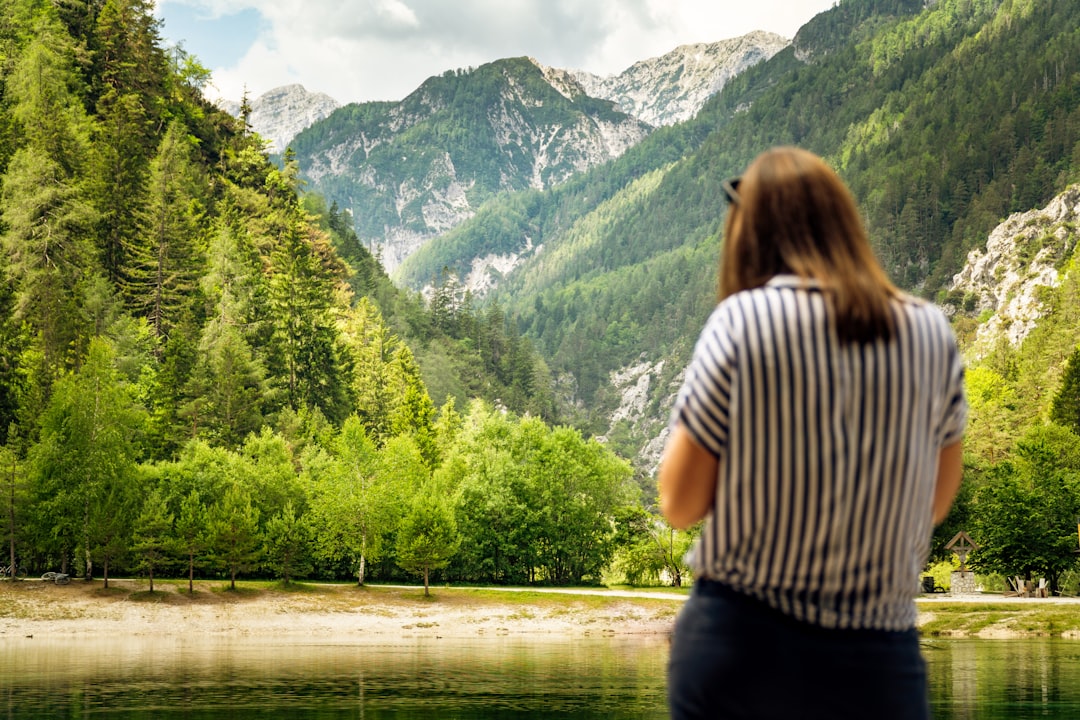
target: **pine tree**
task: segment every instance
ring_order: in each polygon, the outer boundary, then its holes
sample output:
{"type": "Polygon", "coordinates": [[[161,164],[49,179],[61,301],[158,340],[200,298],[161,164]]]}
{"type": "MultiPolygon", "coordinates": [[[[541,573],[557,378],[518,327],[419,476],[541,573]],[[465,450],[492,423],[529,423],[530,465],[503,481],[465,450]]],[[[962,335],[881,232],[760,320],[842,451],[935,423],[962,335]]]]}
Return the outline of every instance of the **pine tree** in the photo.
{"type": "Polygon", "coordinates": [[[261,554],[258,520],[259,514],[257,509],[252,506],[250,495],[239,483],[234,483],[226,492],[222,500],[211,508],[209,515],[209,525],[212,551],[219,566],[230,573],[230,590],[236,590],[235,581],[238,573],[247,571],[255,565],[261,554]]]}
{"type": "Polygon", "coordinates": [[[24,139],[8,165],[0,198],[0,210],[7,228],[1,239],[8,258],[8,274],[15,286],[15,318],[28,324],[40,343],[47,372],[54,374],[66,364],[68,349],[81,333],[79,317],[80,289],[96,272],[92,234],[98,215],[88,199],[84,172],[92,151],[89,142],[91,125],[80,100],[68,89],[77,83],[70,59],[73,52],[70,40],[51,12],[44,8],[35,19],[34,34],[16,64],[6,88],[14,102],[12,114],[24,139]]]}
{"type": "Polygon", "coordinates": [[[189,595],[193,595],[193,581],[196,564],[202,553],[208,548],[209,544],[207,521],[207,511],[197,490],[193,490],[181,500],[180,511],[175,524],[175,544],[186,560],[189,585],[189,595]]]}
{"type": "Polygon", "coordinates": [[[155,488],[144,500],[140,511],[134,522],[132,541],[132,551],[137,561],[136,567],[148,573],[150,593],[154,593],[154,572],[166,566],[174,545],[173,526],[174,516],[169,511],[164,497],[160,491],[155,488]]]}
{"type": "Polygon", "coordinates": [[[1077,347],[1069,357],[1063,375],[1060,389],[1053,399],[1051,409],[1051,419],[1055,422],[1069,428],[1080,436],[1080,347],[1077,347]]]}
{"type": "Polygon", "coordinates": [[[96,173],[95,194],[101,212],[99,228],[100,255],[107,275],[116,286],[122,283],[132,246],[139,244],[139,218],[143,211],[149,162],[155,151],[162,123],[160,98],[164,95],[166,67],[151,3],[147,0],[105,0],[97,16],[93,38],[96,44],[93,73],[96,97],[98,165],[96,173]]]}
{"type": "Polygon", "coordinates": [[[163,341],[186,312],[190,312],[190,298],[196,289],[203,266],[197,243],[199,214],[198,180],[191,156],[190,140],[180,122],[175,121],[170,124],[150,165],[147,205],[140,217],[138,236],[142,242],[129,246],[126,289],[130,306],[149,321],[157,338],[163,341]]]}

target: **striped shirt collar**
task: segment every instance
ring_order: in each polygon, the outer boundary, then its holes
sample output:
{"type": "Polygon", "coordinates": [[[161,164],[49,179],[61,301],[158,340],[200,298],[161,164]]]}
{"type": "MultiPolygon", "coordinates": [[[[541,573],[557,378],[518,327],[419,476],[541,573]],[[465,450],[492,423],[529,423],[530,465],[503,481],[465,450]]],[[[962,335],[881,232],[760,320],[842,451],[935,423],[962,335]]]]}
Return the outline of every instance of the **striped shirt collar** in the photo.
{"type": "Polygon", "coordinates": [[[803,277],[789,273],[775,275],[765,283],[765,287],[778,288],[815,289],[821,289],[821,282],[815,278],[803,277]]]}

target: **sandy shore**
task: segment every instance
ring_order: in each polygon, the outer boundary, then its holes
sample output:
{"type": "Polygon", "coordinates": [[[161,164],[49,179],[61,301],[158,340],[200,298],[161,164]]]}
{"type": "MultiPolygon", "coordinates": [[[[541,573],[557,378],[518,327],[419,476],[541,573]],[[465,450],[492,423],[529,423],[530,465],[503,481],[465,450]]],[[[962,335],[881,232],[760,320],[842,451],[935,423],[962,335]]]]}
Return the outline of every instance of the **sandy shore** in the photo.
{"type": "MultiPolygon", "coordinates": [[[[239,592],[226,592],[223,582],[197,582],[194,595],[187,595],[187,583],[160,582],[152,595],[145,581],[112,580],[107,591],[99,580],[88,584],[77,580],[64,587],[32,579],[19,582],[0,582],[0,639],[35,637],[196,637],[305,638],[347,642],[365,638],[532,636],[570,637],[613,636],[661,637],[669,633],[685,595],[660,591],[580,590],[505,590],[432,587],[432,597],[425,597],[421,587],[303,584],[287,591],[265,583],[242,584],[239,592]]],[[[919,599],[920,627],[934,635],[994,638],[1049,634],[1064,637],[1080,637],[1080,600],[1073,598],[1030,599],[989,595],[961,598],[938,594],[919,599]]]]}
{"type": "Polygon", "coordinates": [[[307,585],[295,590],[243,586],[239,592],[224,592],[222,582],[196,583],[194,596],[187,595],[187,584],[157,583],[151,596],[144,581],[112,580],[107,591],[99,580],[88,584],[77,580],[63,587],[33,579],[14,583],[0,582],[0,639],[17,637],[198,636],[302,637],[346,640],[372,636],[413,637],[474,637],[487,635],[640,636],[668,634],[683,597],[665,593],[592,592],[552,593],[432,588],[432,596],[425,599],[422,588],[336,585],[307,585]]]}

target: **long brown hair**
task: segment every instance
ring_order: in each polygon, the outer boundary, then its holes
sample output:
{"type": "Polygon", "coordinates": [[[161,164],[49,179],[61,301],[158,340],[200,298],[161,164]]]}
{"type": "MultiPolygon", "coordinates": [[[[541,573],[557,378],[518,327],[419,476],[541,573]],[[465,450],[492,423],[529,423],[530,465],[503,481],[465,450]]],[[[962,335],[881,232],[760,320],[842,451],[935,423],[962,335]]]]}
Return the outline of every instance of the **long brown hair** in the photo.
{"type": "Polygon", "coordinates": [[[814,280],[828,293],[836,316],[838,332],[842,340],[863,342],[892,337],[894,323],[889,301],[900,294],[878,263],[869,244],[854,199],[838,175],[818,156],[799,148],[781,147],[768,150],[753,161],[742,177],[726,221],[719,279],[719,294],[721,299],[740,291],[761,286],[777,274],[790,274],[814,280]]]}

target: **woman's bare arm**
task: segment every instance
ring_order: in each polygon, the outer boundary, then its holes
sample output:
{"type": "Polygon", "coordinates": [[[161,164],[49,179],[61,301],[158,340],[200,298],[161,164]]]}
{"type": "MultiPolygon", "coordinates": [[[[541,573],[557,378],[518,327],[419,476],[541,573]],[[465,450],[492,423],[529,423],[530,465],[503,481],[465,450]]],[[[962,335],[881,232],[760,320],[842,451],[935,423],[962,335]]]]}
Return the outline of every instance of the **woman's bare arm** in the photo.
{"type": "Polygon", "coordinates": [[[681,424],[675,424],[666,446],[659,473],[659,487],[661,511],[671,525],[679,529],[687,528],[705,517],[712,505],[716,489],[717,458],[695,441],[690,433],[681,424]]]}
{"type": "Polygon", "coordinates": [[[938,474],[935,489],[933,508],[933,521],[935,525],[940,524],[948,515],[961,483],[963,472],[962,449],[962,443],[958,441],[954,444],[943,447],[939,453],[938,474]]]}

